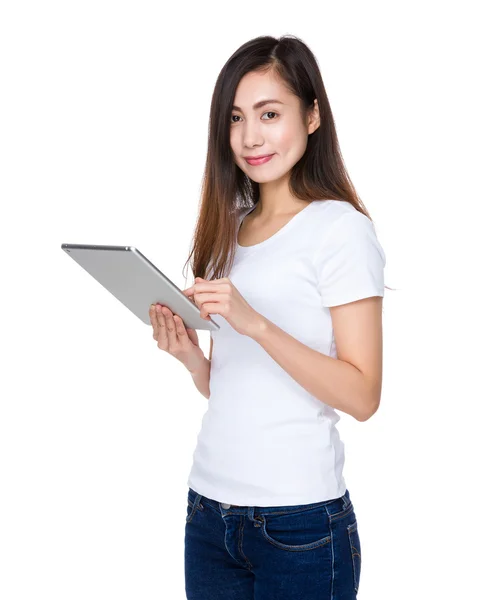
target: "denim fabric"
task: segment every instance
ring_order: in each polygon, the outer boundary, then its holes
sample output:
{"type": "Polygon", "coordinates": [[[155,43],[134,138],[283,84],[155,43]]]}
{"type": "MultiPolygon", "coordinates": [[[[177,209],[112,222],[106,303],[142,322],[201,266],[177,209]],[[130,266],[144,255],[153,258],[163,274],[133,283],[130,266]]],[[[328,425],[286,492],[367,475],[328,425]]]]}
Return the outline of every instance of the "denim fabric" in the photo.
{"type": "Polygon", "coordinates": [[[185,589],[188,600],[355,600],[359,586],[361,567],[361,549],[354,509],[348,489],[341,498],[304,505],[264,507],[226,505],[201,495],[189,488],[185,532],[185,589]]]}

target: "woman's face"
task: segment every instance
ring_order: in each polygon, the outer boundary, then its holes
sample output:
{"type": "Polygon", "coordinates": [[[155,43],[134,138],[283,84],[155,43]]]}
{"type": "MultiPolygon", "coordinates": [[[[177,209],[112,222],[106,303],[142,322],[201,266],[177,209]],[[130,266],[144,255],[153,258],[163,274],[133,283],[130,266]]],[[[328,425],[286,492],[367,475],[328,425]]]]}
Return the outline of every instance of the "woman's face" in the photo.
{"type": "Polygon", "coordinates": [[[239,168],[255,182],[262,183],[276,180],[286,175],[304,154],[309,136],[319,125],[319,114],[316,100],[314,109],[304,123],[300,113],[300,101],[298,97],[290,93],[282,83],[270,71],[264,74],[252,72],[243,77],[237,87],[230,120],[230,142],[235,161],[239,168]],[[250,165],[244,157],[265,154],[274,154],[269,161],[259,165],[250,165]],[[278,100],[258,107],[253,105],[269,99],[278,100]]]}

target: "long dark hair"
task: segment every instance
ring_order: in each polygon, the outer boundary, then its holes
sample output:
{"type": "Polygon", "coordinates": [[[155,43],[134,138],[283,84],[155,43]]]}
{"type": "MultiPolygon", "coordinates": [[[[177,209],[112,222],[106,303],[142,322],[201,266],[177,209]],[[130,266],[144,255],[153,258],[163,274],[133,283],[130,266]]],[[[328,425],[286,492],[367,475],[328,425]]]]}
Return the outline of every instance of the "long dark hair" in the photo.
{"type": "Polygon", "coordinates": [[[235,162],[230,143],[230,120],[236,89],[243,76],[250,72],[272,72],[284,81],[288,89],[300,99],[303,120],[317,98],[320,116],[320,125],[309,137],[305,153],[292,169],[289,184],[291,193],[296,197],[306,201],[330,199],[347,201],[373,221],[356,192],[346,170],[339,146],[334,120],[321,75],[315,56],[302,40],[292,35],[286,35],[279,38],[264,36],[257,37],[244,44],[231,56],[223,67],[216,81],[210,109],[207,156],[203,179],[199,215],[193,241],[193,247],[185,264],[193,257],[191,265],[194,277],[206,279],[220,279],[230,272],[233,263],[239,212],[245,208],[254,207],[259,201],[259,184],[247,176],[235,162]]]}

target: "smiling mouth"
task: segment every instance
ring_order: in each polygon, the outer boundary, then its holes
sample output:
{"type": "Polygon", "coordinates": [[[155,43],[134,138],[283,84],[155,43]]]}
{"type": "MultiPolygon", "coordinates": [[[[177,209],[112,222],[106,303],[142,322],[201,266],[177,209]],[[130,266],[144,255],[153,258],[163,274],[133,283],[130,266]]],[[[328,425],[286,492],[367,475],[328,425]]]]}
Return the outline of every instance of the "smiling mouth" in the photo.
{"type": "Polygon", "coordinates": [[[272,154],[264,154],[266,155],[253,156],[243,157],[247,160],[257,160],[268,157],[268,156],[272,156],[272,154]]]}
{"type": "Polygon", "coordinates": [[[258,157],[254,159],[246,158],[245,159],[248,164],[252,166],[259,166],[264,164],[270,161],[274,154],[270,154],[272,155],[267,155],[263,157],[258,157]]]}

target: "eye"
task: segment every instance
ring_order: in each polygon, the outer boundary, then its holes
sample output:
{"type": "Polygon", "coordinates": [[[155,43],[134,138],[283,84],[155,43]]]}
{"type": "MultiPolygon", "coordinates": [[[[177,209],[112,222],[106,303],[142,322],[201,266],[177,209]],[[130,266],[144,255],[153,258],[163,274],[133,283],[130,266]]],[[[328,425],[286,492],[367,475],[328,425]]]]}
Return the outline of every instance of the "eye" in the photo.
{"type": "MultiPolygon", "coordinates": [[[[268,111],[264,113],[263,112],[263,116],[267,114],[277,115],[278,117],[278,113],[277,113],[273,111],[268,111]]],[[[231,115],[231,119],[236,118],[234,117],[239,117],[240,119],[239,115],[231,115]]],[[[233,120],[229,121],[232,123],[236,123],[240,121],[231,121],[233,120]]],[[[274,120],[272,119],[263,119],[266,120],[274,120]]]]}

